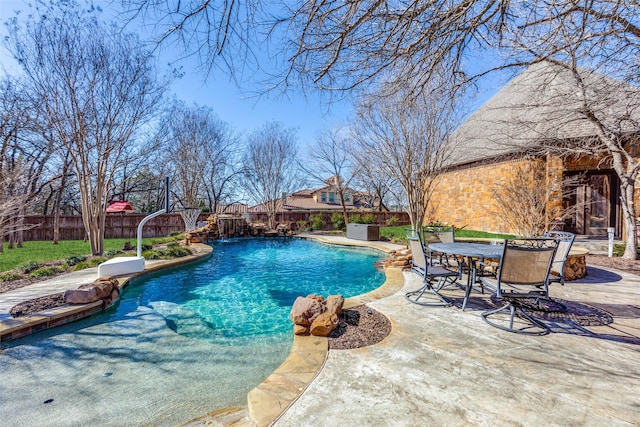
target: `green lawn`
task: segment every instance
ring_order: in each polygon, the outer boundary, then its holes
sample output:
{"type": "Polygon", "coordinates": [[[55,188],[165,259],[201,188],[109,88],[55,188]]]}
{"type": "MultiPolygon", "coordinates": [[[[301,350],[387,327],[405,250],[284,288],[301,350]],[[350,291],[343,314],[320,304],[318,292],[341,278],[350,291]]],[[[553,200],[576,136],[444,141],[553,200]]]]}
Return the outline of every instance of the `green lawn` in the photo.
{"type": "MultiPolygon", "coordinates": [[[[494,238],[499,239],[512,238],[516,236],[511,235],[492,233],[481,231],[463,229],[459,229],[455,231],[455,238],[494,238]]],[[[406,242],[406,230],[410,228],[409,226],[394,226],[392,227],[380,227],[380,233],[381,237],[396,242],[406,242]]]]}
{"type": "MultiPolygon", "coordinates": [[[[91,254],[90,243],[79,240],[73,241],[61,241],[58,245],[54,245],[51,241],[32,241],[24,242],[23,248],[8,249],[5,242],[4,251],[0,253],[0,272],[11,270],[24,263],[29,261],[46,262],[65,259],[74,256],[87,256],[91,254]]],[[[105,239],[104,243],[105,247],[105,252],[112,251],[121,250],[125,241],[129,241],[135,248],[136,243],[136,239],[105,239]]],[[[143,244],[149,244],[153,241],[157,241],[158,239],[147,238],[143,239],[143,244]]]]}

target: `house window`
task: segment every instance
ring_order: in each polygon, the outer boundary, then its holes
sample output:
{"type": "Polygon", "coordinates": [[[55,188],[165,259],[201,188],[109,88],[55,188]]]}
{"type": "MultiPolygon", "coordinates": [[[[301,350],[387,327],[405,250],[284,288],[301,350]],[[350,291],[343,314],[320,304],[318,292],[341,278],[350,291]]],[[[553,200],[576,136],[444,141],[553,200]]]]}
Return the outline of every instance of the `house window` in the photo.
{"type": "Polygon", "coordinates": [[[327,194],[326,192],[322,192],[321,195],[321,202],[326,203],[327,199],[327,194]]]}
{"type": "Polygon", "coordinates": [[[350,195],[349,193],[345,193],[344,197],[345,201],[345,202],[349,202],[350,200],[350,195]]]}
{"type": "Polygon", "coordinates": [[[335,194],[334,192],[330,192],[329,195],[329,203],[334,203],[335,199],[335,194]]]}

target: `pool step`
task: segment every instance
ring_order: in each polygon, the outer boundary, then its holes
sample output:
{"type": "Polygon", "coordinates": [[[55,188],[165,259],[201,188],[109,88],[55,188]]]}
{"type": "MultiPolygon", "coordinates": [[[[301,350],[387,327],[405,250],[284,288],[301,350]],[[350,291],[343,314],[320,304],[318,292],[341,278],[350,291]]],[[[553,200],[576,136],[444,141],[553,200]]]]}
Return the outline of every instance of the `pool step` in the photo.
{"type": "Polygon", "coordinates": [[[189,421],[186,423],[180,425],[180,427],[193,427],[202,426],[225,427],[251,427],[247,408],[237,407],[230,407],[214,411],[212,411],[202,416],[189,421]]]}

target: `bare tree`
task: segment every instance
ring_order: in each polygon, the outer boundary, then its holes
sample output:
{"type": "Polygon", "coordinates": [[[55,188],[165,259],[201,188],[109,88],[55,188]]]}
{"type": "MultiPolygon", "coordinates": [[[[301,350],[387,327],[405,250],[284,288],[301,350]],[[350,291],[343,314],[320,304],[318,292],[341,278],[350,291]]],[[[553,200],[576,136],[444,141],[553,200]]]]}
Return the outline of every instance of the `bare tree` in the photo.
{"type": "Polygon", "coordinates": [[[259,16],[264,16],[261,2],[252,0],[244,1],[214,2],[209,0],[183,1],[149,0],[120,0],[124,8],[123,15],[126,22],[146,23],[148,32],[160,44],[179,44],[184,57],[197,56],[207,75],[216,67],[220,68],[234,76],[238,76],[245,67],[250,66],[249,75],[258,67],[258,62],[251,46],[255,43],[259,28],[265,23],[259,16]]]}
{"type": "Polygon", "coordinates": [[[231,184],[238,174],[237,160],[239,148],[239,139],[227,123],[219,119],[209,107],[188,106],[181,102],[175,102],[168,111],[163,121],[165,145],[165,163],[171,166],[173,172],[174,194],[178,202],[185,208],[206,207],[211,211],[215,211],[217,205],[223,201],[230,199],[232,193],[231,184]]]}
{"type": "Polygon", "coordinates": [[[3,244],[5,237],[9,236],[9,248],[22,247],[22,231],[31,227],[24,224],[23,218],[26,213],[36,205],[43,186],[42,179],[46,165],[52,151],[51,146],[44,143],[33,134],[35,118],[24,87],[18,80],[7,77],[0,81],[0,251],[2,251],[3,244]]]}
{"type": "Polygon", "coordinates": [[[345,195],[352,191],[350,187],[359,173],[359,165],[354,159],[351,148],[351,141],[346,129],[333,129],[331,130],[324,130],[317,138],[315,142],[309,149],[309,155],[311,162],[307,165],[300,163],[301,169],[309,176],[320,182],[327,182],[327,179],[332,178],[331,184],[335,187],[342,208],[342,212],[345,224],[349,223],[346,204],[345,195]]]}
{"type": "Polygon", "coordinates": [[[450,148],[446,143],[449,135],[456,123],[453,105],[448,97],[442,96],[437,87],[431,92],[424,92],[418,97],[405,97],[403,93],[396,91],[396,96],[381,98],[376,97],[363,99],[359,106],[357,127],[354,132],[361,156],[370,165],[377,165],[381,174],[393,178],[401,187],[407,202],[407,211],[413,228],[420,227],[424,222],[430,198],[444,164],[449,160],[450,148]]]}
{"type": "MultiPolygon", "coordinates": [[[[505,222],[509,229],[504,231],[523,237],[540,236],[549,230],[549,217],[562,221],[565,216],[570,215],[574,212],[575,206],[556,204],[551,203],[557,195],[555,189],[547,186],[546,165],[540,158],[535,156],[529,159],[519,159],[522,161],[513,163],[513,173],[503,182],[497,183],[490,188],[495,202],[496,212],[505,222]]],[[[567,197],[573,192],[584,177],[580,174],[563,178],[561,185],[567,197]]]]}
{"type": "Polygon", "coordinates": [[[70,154],[79,185],[84,225],[90,241],[92,254],[101,254],[103,250],[105,217],[108,198],[112,188],[114,174],[123,160],[124,148],[133,144],[139,131],[153,116],[164,90],[157,82],[151,54],[141,49],[139,41],[135,36],[106,28],[90,11],[85,11],[74,2],[59,2],[41,11],[37,9],[27,19],[24,28],[16,17],[9,24],[9,48],[22,67],[35,98],[40,104],[55,137],[70,154]]]}
{"type": "Polygon", "coordinates": [[[243,178],[244,186],[252,199],[263,206],[267,214],[269,226],[275,229],[275,215],[281,204],[281,200],[283,196],[293,191],[300,183],[297,167],[297,142],[294,129],[286,129],[280,122],[268,122],[248,136],[246,150],[242,159],[244,173],[243,178]]]}
{"type": "Polygon", "coordinates": [[[389,211],[389,196],[393,194],[392,188],[396,182],[391,176],[386,175],[382,169],[378,167],[377,162],[371,162],[370,156],[360,154],[358,150],[352,146],[350,154],[358,164],[359,174],[354,177],[354,181],[358,187],[366,191],[359,196],[365,198],[366,202],[372,206],[377,202],[378,211],[389,211]]]}

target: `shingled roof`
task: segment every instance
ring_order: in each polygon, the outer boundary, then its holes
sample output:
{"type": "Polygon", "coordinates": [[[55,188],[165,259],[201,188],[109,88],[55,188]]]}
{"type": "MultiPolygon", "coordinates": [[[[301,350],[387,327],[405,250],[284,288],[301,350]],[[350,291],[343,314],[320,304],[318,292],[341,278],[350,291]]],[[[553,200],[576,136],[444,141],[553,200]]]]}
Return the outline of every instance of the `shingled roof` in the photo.
{"type": "MultiPolygon", "coordinates": [[[[539,147],[542,140],[551,141],[593,137],[596,133],[595,125],[582,114],[581,92],[572,73],[562,66],[547,62],[542,62],[529,67],[511,81],[470,116],[452,135],[450,140],[455,148],[455,154],[446,166],[456,166],[505,156],[539,147]]],[[[640,89],[625,83],[588,70],[580,70],[580,75],[585,84],[589,108],[607,125],[614,129],[635,132],[640,129],[640,89]]]]}

